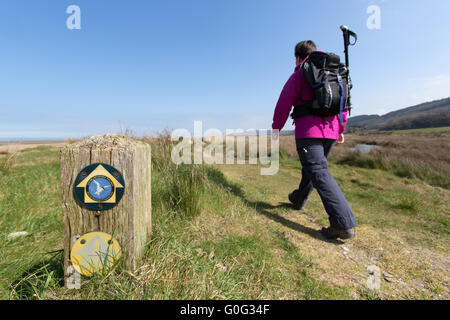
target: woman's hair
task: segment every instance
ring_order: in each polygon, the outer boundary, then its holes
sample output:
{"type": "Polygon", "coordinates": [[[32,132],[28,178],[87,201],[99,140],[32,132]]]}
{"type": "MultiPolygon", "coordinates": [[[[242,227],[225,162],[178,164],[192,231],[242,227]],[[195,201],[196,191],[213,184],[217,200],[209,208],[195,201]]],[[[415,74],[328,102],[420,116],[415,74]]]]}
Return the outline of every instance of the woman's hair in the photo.
{"type": "Polygon", "coordinates": [[[315,43],[311,40],[306,40],[308,41],[303,41],[298,43],[295,48],[295,57],[300,57],[301,60],[305,59],[308,56],[313,52],[317,50],[315,43]]]}

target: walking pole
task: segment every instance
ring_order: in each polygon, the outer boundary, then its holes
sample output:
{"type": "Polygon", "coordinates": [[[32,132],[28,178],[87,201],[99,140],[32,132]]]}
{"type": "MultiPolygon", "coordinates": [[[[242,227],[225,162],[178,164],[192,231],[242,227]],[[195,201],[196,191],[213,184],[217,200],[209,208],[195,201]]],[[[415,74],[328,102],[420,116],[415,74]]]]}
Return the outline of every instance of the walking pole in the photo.
{"type": "MultiPolygon", "coordinates": [[[[344,41],[345,63],[347,71],[346,74],[346,79],[350,89],[351,89],[352,86],[349,74],[349,58],[348,49],[349,45],[355,45],[357,40],[357,35],[346,26],[341,24],[340,29],[342,30],[343,34],[344,41]],[[350,41],[350,37],[354,37],[354,41],[352,44],[350,41]]],[[[349,113],[350,116],[351,108],[350,110],[351,102],[351,98],[349,90],[348,89],[347,95],[348,99],[349,113]]]]}
{"type": "Polygon", "coordinates": [[[349,68],[349,64],[348,47],[350,45],[355,45],[355,44],[357,40],[357,35],[346,26],[345,25],[341,25],[340,28],[341,29],[343,33],[345,53],[345,61],[347,69],[349,68]],[[350,37],[351,35],[354,39],[354,43],[350,43],[350,37]]]}

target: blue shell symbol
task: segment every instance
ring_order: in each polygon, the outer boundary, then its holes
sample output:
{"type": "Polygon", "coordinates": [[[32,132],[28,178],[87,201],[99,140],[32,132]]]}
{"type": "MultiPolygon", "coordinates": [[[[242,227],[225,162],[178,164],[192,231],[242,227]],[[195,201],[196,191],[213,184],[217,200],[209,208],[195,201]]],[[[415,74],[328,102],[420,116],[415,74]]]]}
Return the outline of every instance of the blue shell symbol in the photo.
{"type": "Polygon", "coordinates": [[[110,180],[105,177],[95,177],[87,184],[88,192],[89,196],[95,199],[96,200],[107,200],[112,194],[114,186],[113,185],[110,180]]]}

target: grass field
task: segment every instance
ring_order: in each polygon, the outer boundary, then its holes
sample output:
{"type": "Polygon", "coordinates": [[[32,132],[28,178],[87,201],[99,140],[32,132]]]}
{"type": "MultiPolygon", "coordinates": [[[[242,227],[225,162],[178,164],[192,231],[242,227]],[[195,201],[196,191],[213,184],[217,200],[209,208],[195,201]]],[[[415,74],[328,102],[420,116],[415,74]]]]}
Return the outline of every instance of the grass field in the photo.
{"type": "MultiPolygon", "coordinates": [[[[335,148],[331,155],[331,159],[338,164],[345,164],[357,167],[373,169],[378,169],[396,174],[397,176],[405,178],[416,178],[426,182],[431,185],[441,187],[446,189],[450,189],[450,137],[450,130],[446,128],[441,128],[406,130],[395,132],[375,132],[360,134],[350,134],[346,135],[345,147],[341,148],[335,148]],[[366,144],[375,145],[381,148],[373,150],[370,155],[351,152],[348,148],[357,146],[357,144],[366,144]]],[[[280,147],[292,157],[296,157],[297,153],[295,145],[295,140],[289,136],[282,136],[280,139],[280,147]]]]}
{"type": "Polygon", "coordinates": [[[439,127],[431,128],[411,129],[399,130],[387,131],[387,133],[401,134],[404,133],[415,133],[413,134],[420,133],[432,133],[445,132],[449,132],[450,130],[450,126],[446,126],[448,127],[439,127]]]}
{"type": "MultiPolygon", "coordinates": [[[[6,154],[0,156],[0,297],[7,299],[386,299],[449,299],[449,213],[450,193],[448,189],[411,175],[406,178],[389,166],[378,168],[342,161],[343,146],[336,147],[331,158],[330,169],[347,198],[358,220],[357,238],[347,241],[325,241],[315,232],[327,223],[327,217],[315,190],[303,211],[292,211],[285,196],[298,184],[300,177],[300,164],[285,140],[279,173],[274,176],[260,176],[258,165],[175,166],[169,161],[171,145],[166,136],[151,140],[153,156],[152,197],[153,234],[140,268],[133,271],[120,267],[106,274],[83,279],[82,290],[68,290],[63,287],[62,256],[62,228],[60,200],[58,148],[40,147],[21,151],[12,158],[6,154]],[[384,274],[380,290],[366,289],[368,265],[377,265],[384,274]],[[25,230],[29,235],[9,240],[7,234],[25,230]]],[[[348,135],[348,146],[366,141],[368,137],[348,135]]],[[[409,138],[414,140],[414,131],[409,138]]]]}

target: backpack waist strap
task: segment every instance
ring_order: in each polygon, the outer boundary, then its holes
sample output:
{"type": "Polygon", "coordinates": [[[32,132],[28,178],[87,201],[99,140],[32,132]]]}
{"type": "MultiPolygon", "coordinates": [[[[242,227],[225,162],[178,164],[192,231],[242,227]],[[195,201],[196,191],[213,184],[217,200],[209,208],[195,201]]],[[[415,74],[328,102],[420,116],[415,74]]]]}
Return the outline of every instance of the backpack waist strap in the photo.
{"type": "Polygon", "coordinates": [[[312,114],[310,110],[313,100],[309,100],[307,101],[302,101],[304,102],[295,106],[294,105],[293,111],[291,114],[291,118],[295,120],[295,119],[307,116],[312,114]]]}

